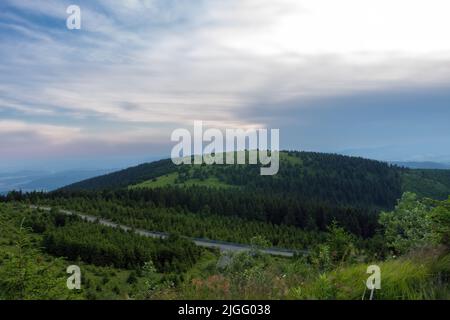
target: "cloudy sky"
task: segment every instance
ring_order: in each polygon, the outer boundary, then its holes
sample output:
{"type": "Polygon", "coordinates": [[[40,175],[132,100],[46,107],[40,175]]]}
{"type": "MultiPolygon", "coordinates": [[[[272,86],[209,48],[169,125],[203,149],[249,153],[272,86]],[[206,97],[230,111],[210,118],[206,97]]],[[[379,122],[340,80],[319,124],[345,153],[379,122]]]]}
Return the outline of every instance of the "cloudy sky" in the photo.
{"type": "Polygon", "coordinates": [[[0,169],[52,165],[72,167],[89,165],[112,167],[147,158],[169,156],[172,145],[170,134],[176,128],[191,128],[194,120],[202,120],[211,126],[221,128],[279,128],[282,149],[300,149],[353,154],[384,160],[417,160],[450,161],[450,43],[448,39],[450,4],[448,0],[130,0],[123,1],[39,0],[1,0],[0,9],[0,169]],[[81,7],[81,30],[66,29],[67,8],[71,3],[81,7]]]}

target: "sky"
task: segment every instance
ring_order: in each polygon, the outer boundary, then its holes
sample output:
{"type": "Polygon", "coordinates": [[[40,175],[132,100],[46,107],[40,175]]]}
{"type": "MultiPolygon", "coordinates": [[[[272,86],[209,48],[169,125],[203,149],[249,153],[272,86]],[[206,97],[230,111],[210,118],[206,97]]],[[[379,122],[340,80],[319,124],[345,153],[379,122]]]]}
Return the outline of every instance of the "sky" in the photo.
{"type": "Polygon", "coordinates": [[[450,43],[448,39],[450,3],[446,0],[157,0],[92,1],[64,0],[1,0],[0,8],[0,171],[52,167],[72,169],[77,167],[112,168],[168,156],[174,143],[170,141],[171,132],[177,128],[192,129],[194,120],[202,120],[211,128],[280,128],[280,148],[350,154],[382,160],[450,162],[450,43]],[[73,3],[81,8],[81,30],[66,29],[67,7],[73,3]]]}

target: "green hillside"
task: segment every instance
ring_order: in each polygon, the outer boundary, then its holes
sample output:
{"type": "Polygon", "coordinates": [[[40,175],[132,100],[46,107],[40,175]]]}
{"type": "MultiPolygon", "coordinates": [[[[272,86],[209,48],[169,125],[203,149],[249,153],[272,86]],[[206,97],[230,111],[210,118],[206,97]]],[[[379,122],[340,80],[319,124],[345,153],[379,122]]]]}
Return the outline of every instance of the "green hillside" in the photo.
{"type": "Polygon", "coordinates": [[[385,208],[392,207],[401,194],[401,187],[400,170],[385,163],[359,158],[328,154],[301,152],[281,152],[280,158],[280,169],[277,175],[271,176],[260,176],[259,165],[186,165],[176,166],[169,160],[163,160],[131,168],[107,175],[77,183],[66,187],[61,190],[111,190],[127,188],[151,188],[171,186],[188,186],[225,187],[231,186],[250,191],[256,191],[274,194],[290,195],[310,200],[318,200],[334,204],[344,204],[380,207],[385,208]]]}
{"type": "Polygon", "coordinates": [[[143,164],[123,170],[115,172],[105,175],[85,180],[62,188],[62,190],[102,190],[109,189],[107,190],[123,188],[136,184],[177,171],[177,169],[170,159],[164,159],[166,160],[155,161],[155,162],[143,164]]]}
{"type": "Polygon", "coordinates": [[[377,161],[360,158],[329,154],[307,152],[283,151],[280,155],[280,172],[274,176],[260,176],[258,165],[186,165],[176,166],[168,159],[152,162],[76,183],[63,188],[61,190],[92,190],[90,191],[145,188],[157,188],[173,186],[186,187],[209,187],[224,188],[231,187],[249,190],[262,190],[272,193],[294,194],[307,199],[315,199],[332,203],[381,207],[385,208],[392,207],[397,199],[403,192],[410,191],[419,195],[439,199],[445,199],[450,193],[450,170],[432,170],[403,168],[377,161]]]}
{"type": "Polygon", "coordinates": [[[447,198],[450,193],[450,170],[434,169],[410,169],[404,171],[402,175],[402,190],[413,192],[423,197],[428,197],[443,200],[447,198]]]}
{"type": "MultiPolygon", "coordinates": [[[[206,178],[197,178],[191,177],[196,173],[189,173],[190,177],[188,179],[182,180],[179,172],[174,172],[165,175],[148,180],[138,184],[129,186],[130,189],[147,188],[157,188],[171,186],[185,186],[183,187],[197,186],[212,187],[221,188],[232,187],[232,185],[227,184],[214,176],[210,176],[206,178]]],[[[192,169],[189,171],[194,172],[192,169]]]]}

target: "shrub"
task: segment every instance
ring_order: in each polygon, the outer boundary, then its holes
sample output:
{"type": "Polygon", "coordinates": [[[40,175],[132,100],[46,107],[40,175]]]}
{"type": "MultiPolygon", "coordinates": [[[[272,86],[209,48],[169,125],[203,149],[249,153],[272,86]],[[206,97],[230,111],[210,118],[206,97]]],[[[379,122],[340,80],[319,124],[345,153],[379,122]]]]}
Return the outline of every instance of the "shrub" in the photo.
{"type": "Polygon", "coordinates": [[[398,204],[392,212],[382,212],[379,219],[380,224],[384,227],[384,234],[388,245],[396,254],[403,254],[414,248],[430,244],[433,238],[432,229],[432,220],[430,215],[431,207],[418,200],[415,194],[407,192],[402,197],[398,204]]]}

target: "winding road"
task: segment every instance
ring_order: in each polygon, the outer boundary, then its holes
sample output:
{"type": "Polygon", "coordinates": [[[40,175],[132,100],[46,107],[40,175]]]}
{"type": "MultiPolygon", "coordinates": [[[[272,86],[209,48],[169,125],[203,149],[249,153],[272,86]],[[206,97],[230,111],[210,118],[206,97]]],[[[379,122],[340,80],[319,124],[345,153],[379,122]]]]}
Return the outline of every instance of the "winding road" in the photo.
{"type": "MultiPolygon", "coordinates": [[[[249,251],[253,248],[250,245],[221,241],[198,238],[186,237],[191,240],[198,246],[209,248],[215,248],[224,251],[231,251],[235,252],[242,251],[249,251]]],[[[66,210],[60,209],[59,212],[68,215],[76,215],[88,222],[97,222],[102,225],[115,228],[119,228],[125,231],[133,231],[131,227],[94,216],[66,210]]],[[[269,255],[288,257],[292,257],[296,254],[307,254],[307,251],[303,250],[293,250],[278,248],[263,248],[259,250],[269,255]]],[[[166,239],[170,235],[164,232],[150,231],[142,229],[134,229],[135,233],[146,237],[166,239]]],[[[30,209],[38,209],[46,211],[51,211],[50,207],[31,205],[30,209]]]]}

